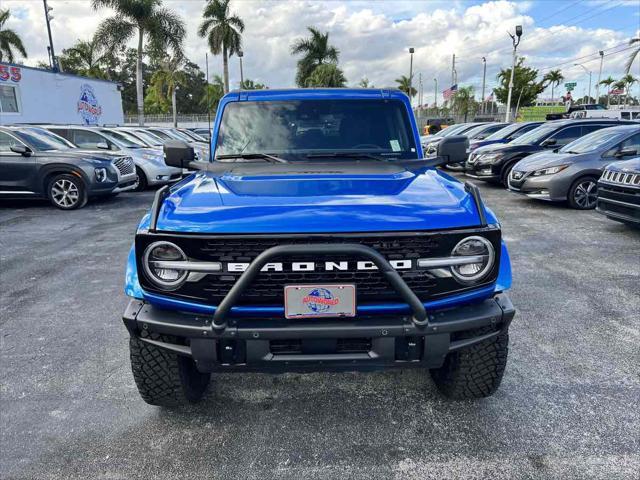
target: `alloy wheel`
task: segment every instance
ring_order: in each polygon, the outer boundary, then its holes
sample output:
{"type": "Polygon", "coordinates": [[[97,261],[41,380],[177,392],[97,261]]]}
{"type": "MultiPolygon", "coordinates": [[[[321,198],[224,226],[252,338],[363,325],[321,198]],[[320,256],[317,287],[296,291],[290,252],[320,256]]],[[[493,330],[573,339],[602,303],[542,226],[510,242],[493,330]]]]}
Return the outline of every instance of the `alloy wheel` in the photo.
{"type": "Polygon", "coordinates": [[[78,188],[72,181],[65,179],[60,179],[55,182],[51,188],[51,195],[54,202],[58,205],[64,208],[69,208],[77,204],[80,198],[80,193],[78,188]]]}
{"type": "Polygon", "coordinates": [[[577,185],[574,195],[574,200],[577,205],[581,208],[586,209],[594,208],[596,204],[597,198],[597,184],[592,180],[586,180],[577,185]]]}

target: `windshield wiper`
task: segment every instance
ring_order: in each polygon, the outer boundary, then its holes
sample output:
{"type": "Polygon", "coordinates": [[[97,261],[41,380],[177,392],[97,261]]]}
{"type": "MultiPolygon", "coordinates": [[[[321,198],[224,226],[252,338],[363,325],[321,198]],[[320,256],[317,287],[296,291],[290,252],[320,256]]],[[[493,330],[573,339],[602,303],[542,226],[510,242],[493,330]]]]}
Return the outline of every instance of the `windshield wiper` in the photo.
{"type": "Polygon", "coordinates": [[[370,153],[364,152],[328,152],[326,153],[315,153],[307,154],[305,158],[356,158],[365,159],[365,158],[383,162],[387,162],[388,160],[384,158],[370,153]]]}
{"type": "Polygon", "coordinates": [[[264,153],[239,153],[235,154],[229,154],[217,155],[214,160],[237,159],[261,159],[273,163],[289,163],[288,161],[279,157],[272,155],[264,153]]]}
{"type": "Polygon", "coordinates": [[[570,151],[561,152],[563,153],[576,154],[580,154],[580,152],[573,151],[569,150],[570,151]]]}

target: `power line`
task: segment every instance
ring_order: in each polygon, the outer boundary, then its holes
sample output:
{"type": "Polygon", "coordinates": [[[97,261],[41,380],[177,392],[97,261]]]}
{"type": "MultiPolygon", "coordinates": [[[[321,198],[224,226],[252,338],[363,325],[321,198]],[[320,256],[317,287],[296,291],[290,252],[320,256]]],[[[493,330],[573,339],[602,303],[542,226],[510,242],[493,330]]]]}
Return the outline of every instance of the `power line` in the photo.
{"type": "Polygon", "coordinates": [[[559,10],[552,14],[538,21],[540,23],[541,23],[549,19],[566,10],[574,5],[575,5],[581,2],[583,0],[577,0],[559,10]]]}

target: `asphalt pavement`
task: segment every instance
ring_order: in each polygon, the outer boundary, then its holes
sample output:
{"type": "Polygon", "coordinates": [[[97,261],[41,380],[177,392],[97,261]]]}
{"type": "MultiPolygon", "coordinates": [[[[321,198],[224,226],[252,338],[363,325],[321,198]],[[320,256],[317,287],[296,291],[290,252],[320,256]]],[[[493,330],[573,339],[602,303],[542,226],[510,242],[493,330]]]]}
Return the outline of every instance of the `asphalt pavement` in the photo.
{"type": "Polygon", "coordinates": [[[260,374],[215,375],[205,400],[196,406],[172,410],[148,406],[139,397],[129,367],[127,333],[120,319],[127,300],[123,292],[124,264],[138,221],[152,202],[153,192],[123,194],[72,212],[59,211],[42,202],[0,202],[0,479],[162,479],[367,478],[427,479],[490,478],[639,479],[640,462],[640,231],[606,219],[594,211],[582,212],[517,197],[497,187],[481,185],[484,200],[500,217],[511,254],[514,276],[511,298],[518,311],[512,325],[509,359],[502,387],[492,398],[476,401],[450,401],[440,397],[426,372],[412,370],[374,373],[260,374]]]}

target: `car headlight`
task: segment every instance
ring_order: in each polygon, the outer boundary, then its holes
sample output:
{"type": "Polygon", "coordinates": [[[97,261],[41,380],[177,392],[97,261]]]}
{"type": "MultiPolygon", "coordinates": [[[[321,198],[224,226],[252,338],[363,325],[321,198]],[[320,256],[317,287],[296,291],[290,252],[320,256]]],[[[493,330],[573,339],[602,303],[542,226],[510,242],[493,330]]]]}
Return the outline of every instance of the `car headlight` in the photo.
{"type": "Polygon", "coordinates": [[[550,167],[543,169],[537,170],[532,173],[532,176],[539,176],[550,175],[555,174],[567,168],[570,165],[560,165],[558,166],[550,167]]]}
{"type": "Polygon", "coordinates": [[[495,261],[495,254],[493,246],[486,238],[478,236],[470,236],[459,242],[452,251],[452,257],[462,256],[467,257],[467,261],[459,265],[452,265],[451,270],[453,275],[460,283],[467,284],[471,284],[476,283],[483,279],[491,270],[495,261]]]}
{"type": "Polygon", "coordinates": [[[164,162],[163,156],[162,155],[150,154],[146,153],[142,155],[143,160],[144,159],[150,161],[162,163],[164,162]]]}
{"type": "Polygon", "coordinates": [[[492,154],[482,154],[478,157],[477,161],[480,163],[492,163],[500,159],[505,155],[501,153],[494,153],[492,154]]]}
{"type": "Polygon", "coordinates": [[[95,168],[95,172],[96,180],[101,183],[105,182],[106,181],[108,177],[107,172],[107,168],[102,167],[100,168],[95,168]]]}
{"type": "Polygon", "coordinates": [[[188,271],[181,269],[172,269],[170,263],[178,261],[187,261],[187,257],[181,249],[173,243],[165,241],[158,241],[148,246],[144,252],[143,261],[143,265],[145,273],[148,279],[160,288],[167,290],[174,290],[184,283],[189,273],[188,271]]]}

